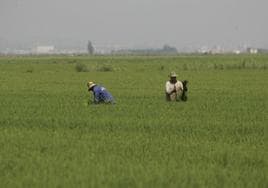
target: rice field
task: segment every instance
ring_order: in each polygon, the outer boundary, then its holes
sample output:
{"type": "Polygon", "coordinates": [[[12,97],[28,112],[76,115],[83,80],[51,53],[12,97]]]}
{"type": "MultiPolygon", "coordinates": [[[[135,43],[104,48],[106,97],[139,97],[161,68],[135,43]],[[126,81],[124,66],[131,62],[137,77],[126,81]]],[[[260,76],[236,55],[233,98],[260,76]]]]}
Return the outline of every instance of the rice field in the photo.
{"type": "Polygon", "coordinates": [[[190,55],[182,56],[57,56],[0,57],[0,187],[141,187],[250,187],[267,187],[267,142],[268,86],[268,55],[212,55],[206,56],[190,55]],[[188,102],[165,102],[164,87],[171,70],[178,74],[178,79],[189,81],[188,102]],[[86,81],[93,81],[106,87],[116,99],[116,105],[87,105],[88,100],[92,99],[92,94],[87,92],[86,81]]]}

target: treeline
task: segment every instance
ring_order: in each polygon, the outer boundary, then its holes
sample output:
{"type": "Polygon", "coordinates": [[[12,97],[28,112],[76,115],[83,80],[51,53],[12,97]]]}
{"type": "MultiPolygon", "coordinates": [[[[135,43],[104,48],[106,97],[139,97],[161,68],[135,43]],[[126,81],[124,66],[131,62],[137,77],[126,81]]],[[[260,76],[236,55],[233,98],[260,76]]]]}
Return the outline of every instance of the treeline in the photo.
{"type": "Polygon", "coordinates": [[[163,48],[158,48],[140,49],[127,49],[115,50],[111,52],[112,54],[117,55],[176,55],[178,52],[176,48],[168,45],[164,45],[163,48]]]}

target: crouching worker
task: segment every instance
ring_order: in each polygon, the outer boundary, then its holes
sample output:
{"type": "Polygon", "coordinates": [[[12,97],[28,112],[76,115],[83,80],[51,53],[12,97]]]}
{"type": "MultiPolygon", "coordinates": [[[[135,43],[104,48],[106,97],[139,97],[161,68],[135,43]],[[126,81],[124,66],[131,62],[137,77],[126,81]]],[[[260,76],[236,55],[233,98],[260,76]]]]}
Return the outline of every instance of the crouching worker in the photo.
{"type": "Polygon", "coordinates": [[[166,100],[169,101],[180,101],[178,100],[186,101],[187,99],[186,93],[188,89],[187,88],[187,80],[183,81],[182,82],[177,80],[177,76],[175,72],[171,72],[169,76],[170,78],[170,80],[166,82],[166,100]]]}
{"type": "Polygon", "coordinates": [[[92,82],[88,82],[87,85],[88,86],[88,90],[89,92],[92,91],[93,93],[94,98],[93,99],[93,103],[96,104],[104,103],[109,104],[114,104],[114,100],[112,95],[106,90],[107,89],[103,87],[96,84],[92,82]]]}

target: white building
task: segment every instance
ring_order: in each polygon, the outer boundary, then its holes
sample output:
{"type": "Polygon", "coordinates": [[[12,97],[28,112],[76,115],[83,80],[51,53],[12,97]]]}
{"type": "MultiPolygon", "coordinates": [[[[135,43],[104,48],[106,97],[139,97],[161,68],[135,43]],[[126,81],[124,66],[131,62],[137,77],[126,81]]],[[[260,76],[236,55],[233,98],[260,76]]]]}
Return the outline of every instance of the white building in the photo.
{"type": "Polygon", "coordinates": [[[258,52],[258,50],[256,49],[250,49],[250,53],[253,54],[257,54],[258,52]]]}
{"type": "Polygon", "coordinates": [[[239,50],[233,50],[233,53],[238,55],[239,54],[242,52],[239,50]]]}
{"type": "Polygon", "coordinates": [[[54,46],[37,46],[35,52],[39,54],[42,54],[53,53],[55,49],[54,46]]]}

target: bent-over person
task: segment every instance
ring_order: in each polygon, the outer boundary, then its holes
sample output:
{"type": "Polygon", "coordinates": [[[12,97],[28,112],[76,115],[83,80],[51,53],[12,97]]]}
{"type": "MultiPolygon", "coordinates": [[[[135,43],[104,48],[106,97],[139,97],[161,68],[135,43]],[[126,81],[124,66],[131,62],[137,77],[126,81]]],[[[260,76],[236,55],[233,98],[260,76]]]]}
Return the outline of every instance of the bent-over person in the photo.
{"type": "Polygon", "coordinates": [[[103,87],[98,85],[93,82],[88,82],[87,84],[89,93],[91,90],[93,93],[94,98],[93,99],[93,103],[98,104],[103,103],[110,104],[108,103],[113,104],[114,102],[113,96],[106,90],[107,89],[103,87]]]}

